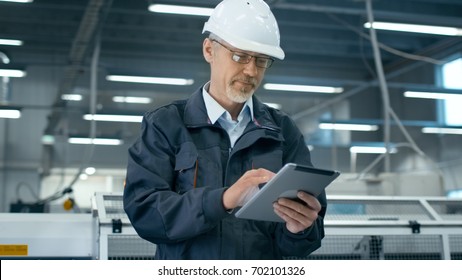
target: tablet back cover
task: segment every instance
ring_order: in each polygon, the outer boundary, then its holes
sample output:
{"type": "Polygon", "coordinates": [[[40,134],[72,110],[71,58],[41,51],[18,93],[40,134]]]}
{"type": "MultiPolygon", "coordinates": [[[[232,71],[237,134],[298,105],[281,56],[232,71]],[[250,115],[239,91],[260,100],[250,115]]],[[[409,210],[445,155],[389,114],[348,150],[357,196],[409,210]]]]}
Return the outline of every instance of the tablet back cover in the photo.
{"type": "Polygon", "coordinates": [[[235,216],[239,218],[267,221],[282,222],[284,221],[274,212],[272,204],[280,197],[295,198],[298,191],[304,191],[313,195],[317,196],[334,180],[341,174],[337,171],[320,169],[306,166],[302,166],[291,163],[284,166],[268,183],[264,185],[258,193],[241,208],[236,212],[235,216]]]}

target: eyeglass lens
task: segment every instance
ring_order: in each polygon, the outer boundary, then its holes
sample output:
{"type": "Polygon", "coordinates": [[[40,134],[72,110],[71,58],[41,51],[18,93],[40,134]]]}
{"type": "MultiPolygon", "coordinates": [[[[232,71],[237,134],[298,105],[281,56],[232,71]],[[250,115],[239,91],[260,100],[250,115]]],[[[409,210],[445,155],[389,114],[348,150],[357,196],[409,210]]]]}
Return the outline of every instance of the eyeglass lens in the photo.
{"type": "Polygon", "coordinates": [[[232,57],[233,61],[238,62],[236,63],[246,64],[250,62],[253,56],[254,57],[255,57],[255,62],[257,67],[264,68],[269,68],[272,64],[274,60],[271,58],[265,57],[261,57],[254,56],[247,54],[234,51],[230,49],[226,46],[219,42],[215,40],[212,41],[216,42],[222,46],[233,54],[232,57]]]}

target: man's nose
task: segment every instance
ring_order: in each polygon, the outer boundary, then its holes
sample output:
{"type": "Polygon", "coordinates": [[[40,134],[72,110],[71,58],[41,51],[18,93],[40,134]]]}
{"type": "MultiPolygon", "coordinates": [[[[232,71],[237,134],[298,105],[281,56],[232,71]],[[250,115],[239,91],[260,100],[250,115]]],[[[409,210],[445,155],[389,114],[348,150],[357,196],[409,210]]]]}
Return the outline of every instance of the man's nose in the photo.
{"type": "Polygon", "coordinates": [[[251,57],[253,58],[248,62],[250,63],[245,64],[244,71],[244,73],[252,77],[255,77],[258,73],[259,70],[257,66],[256,65],[256,59],[255,57],[251,57]]]}

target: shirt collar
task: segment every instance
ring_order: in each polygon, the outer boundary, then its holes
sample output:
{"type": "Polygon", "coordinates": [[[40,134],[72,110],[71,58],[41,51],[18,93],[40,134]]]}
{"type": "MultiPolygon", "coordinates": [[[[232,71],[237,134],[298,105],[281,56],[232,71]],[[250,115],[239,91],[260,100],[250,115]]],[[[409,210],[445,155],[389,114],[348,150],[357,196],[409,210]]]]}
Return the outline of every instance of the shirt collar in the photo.
{"type": "MultiPolygon", "coordinates": [[[[213,98],[211,96],[208,92],[208,89],[211,82],[207,82],[203,87],[202,93],[209,120],[210,120],[211,124],[215,124],[215,123],[220,117],[229,113],[213,98]]],[[[240,113],[239,112],[238,120],[242,119],[243,114],[250,111],[250,119],[252,120],[254,119],[253,106],[253,101],[250,97],[245,103],[240,113]]]]}

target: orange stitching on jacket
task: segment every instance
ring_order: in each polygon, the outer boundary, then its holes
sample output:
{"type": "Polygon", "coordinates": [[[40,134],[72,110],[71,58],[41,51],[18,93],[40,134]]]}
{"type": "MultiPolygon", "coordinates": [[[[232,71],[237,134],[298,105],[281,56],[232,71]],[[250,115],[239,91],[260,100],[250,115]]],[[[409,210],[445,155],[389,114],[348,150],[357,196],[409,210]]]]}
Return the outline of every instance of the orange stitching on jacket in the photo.
{"type": "Polygon", "coordinates": [[[195,174],[194,175],[193,188],[196,188],[197,179],[198,171],[198,160],[196,160],[195,174]]]}

